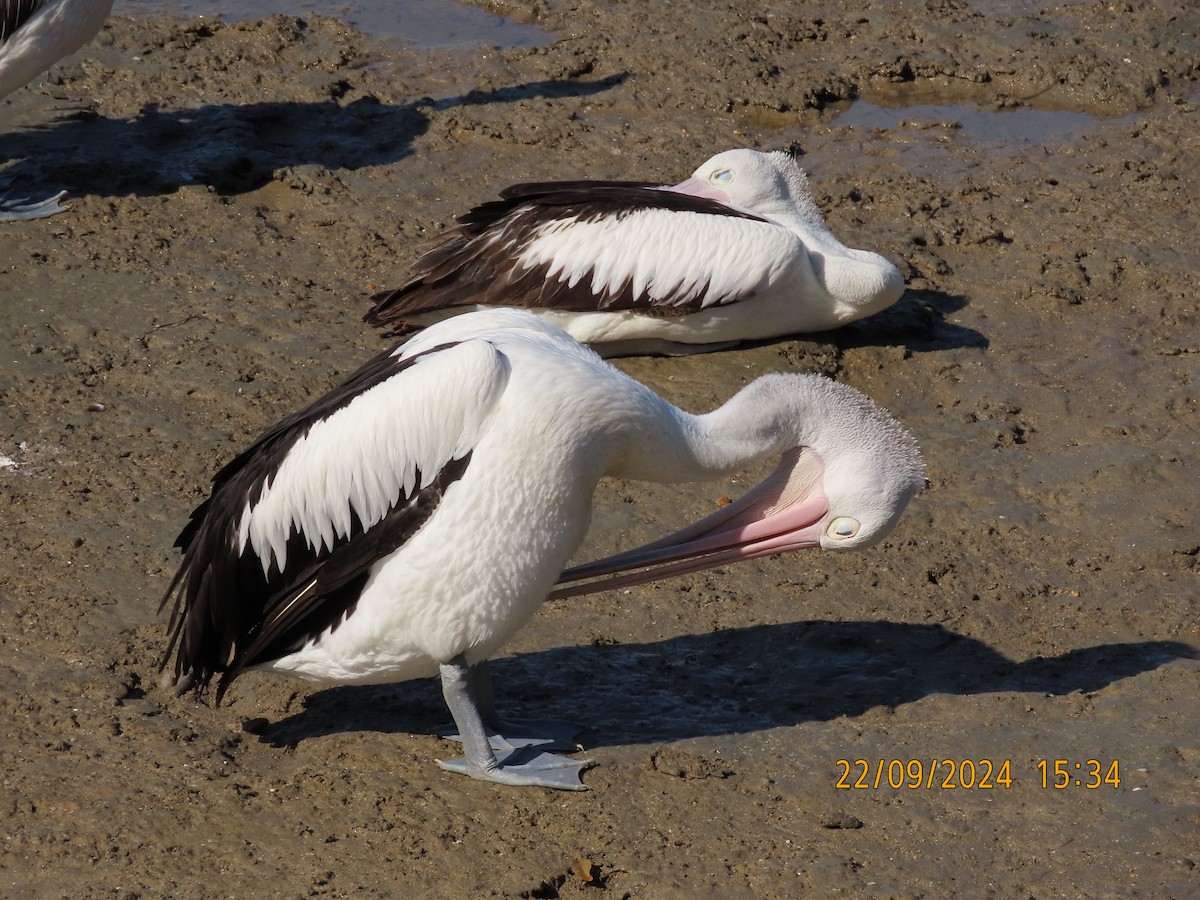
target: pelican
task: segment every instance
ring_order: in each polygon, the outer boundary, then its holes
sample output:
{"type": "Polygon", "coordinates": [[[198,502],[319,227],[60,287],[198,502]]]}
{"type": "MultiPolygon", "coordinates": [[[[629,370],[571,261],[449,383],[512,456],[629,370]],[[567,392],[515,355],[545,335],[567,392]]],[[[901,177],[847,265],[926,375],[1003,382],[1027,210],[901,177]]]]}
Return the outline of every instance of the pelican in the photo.
{"type": "Polygon", "coordinates": [[[924,479],[916,443],[888,414],[854,389],[821,377],[790,374],[761,376],[712,413],[695,415],[682,411],[608,364],[557,328],[522,310],[487,310],[446,320],[368,362],[331,393],[278,423],[215,475],[211,497],[194,511],[176,542],[184,556],[159,609],[173,605],[164,668],[172,658],[180,691],[217,681],[216,698],[245,670],[264,670],[319,682],[385,683],[437,676],[464,747],[464,757],[439,764],[480,781],[585,790],[578,773],[587,763],[546,752],[576,745],[553,725],[512,730],[495,712],[486,663],[548,598],[567,597],[802,548],[845,550],[871,545],[889,532],[924,479]],[[719,478],[774,456],[780,465],[761,485],[706,519],[644,547],[563,571],[587,530],[593,491],[604,475],[666,483],[719,478]]]}
{"type": "Polygon", "coordinates": [[[847,248],[829,231],[813,198],[806,175],[790,153],[734,149],[713,156],[682,183],[669,187],[644,183],[587,181],[514,185],[501,192],[502,199],[486,203],[457,218],[458,226],[440,235],[415,265],[412,277],[399,289],[377,293],[364,320],[397,336],[459,312],[491,306],[526,307],[608,357],[640,353],[680,353],[731,346],[737,342],[831,329],[881,310],[899,299],[905,287],[899,269],[877,253],[847,248]]]}
{"type": "MultiPolygon", "coordinates": [[[[0,99],[25,85],[60,59],[74,52],[93,39],[111,12],[113,0],[0,0],[0,99]]],[[[14,221],[47,217],[65,210],[58,202],[65,195],[65,190],[43,201],[31,203],[7,201],[0,205],[0,221],[14,221]]]]}

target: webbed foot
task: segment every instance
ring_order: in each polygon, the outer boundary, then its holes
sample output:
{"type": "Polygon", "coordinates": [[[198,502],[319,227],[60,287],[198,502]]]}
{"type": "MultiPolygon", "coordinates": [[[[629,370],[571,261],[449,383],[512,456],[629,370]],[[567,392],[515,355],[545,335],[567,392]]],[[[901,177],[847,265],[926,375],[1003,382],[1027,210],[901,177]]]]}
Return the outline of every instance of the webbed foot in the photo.
{"type": "Polygon", "coordinates": [[[583,729],[567,723],[532,723],[504,722],[495,714],[485,662],[473,667],[460,656],[440,666],[443,695],[454,719],[457,730],[452,736],[464,744],[464,758],[438,763],[442,768],[467,775],[475,779],[516,786],[536,786],[568,790],[586,790],[580,779],[580,773],[593,764],[590,760],[580,761],[545,752],[545,748],[552,746],[570,750],[578,749],[573,738],[583,729]]]}
{"type": "Polygon", "coordinates": [[[58,202],[66,195],[67,191],[62,191],[57,194],[44,200],[30,202],[23,198],[19,200],[11,200],[7,198],[0,200],[0,221],[23,221],[49,217],[69,209],[58,202]]]}
{"type": "Polygon", "coordinates": [[[490,768],[473,765],[464,757],[444,761],[438,760],[438,765],[445,770],[467,775],[478,780],[514,786],[539,786],[553,789],[581,791],[589,789],[581,780],[581,773],[595,764],[590,760],[576,760],[541,751],[532,747],[519,747],[511,750],[502,750],[495,753],[496,767],[490,768]]]}

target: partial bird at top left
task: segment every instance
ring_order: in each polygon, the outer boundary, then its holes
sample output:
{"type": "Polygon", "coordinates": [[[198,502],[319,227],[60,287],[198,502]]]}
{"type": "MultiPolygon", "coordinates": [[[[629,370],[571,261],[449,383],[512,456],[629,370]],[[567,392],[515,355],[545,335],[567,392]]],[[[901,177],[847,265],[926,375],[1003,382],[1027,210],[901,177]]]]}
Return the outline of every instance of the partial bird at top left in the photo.
{"type": "MultiPolygon", "coordinates": [[[[113,0],[0,0],[0,99],[27,84],[62,58],[76,51],[94,38],[111,12],[113,0]]],[[[15,221],[47,217],[65,210],[58,202],[65,195],[64,191],[42,201],[0,199],[0,221],[15,221]]]]}

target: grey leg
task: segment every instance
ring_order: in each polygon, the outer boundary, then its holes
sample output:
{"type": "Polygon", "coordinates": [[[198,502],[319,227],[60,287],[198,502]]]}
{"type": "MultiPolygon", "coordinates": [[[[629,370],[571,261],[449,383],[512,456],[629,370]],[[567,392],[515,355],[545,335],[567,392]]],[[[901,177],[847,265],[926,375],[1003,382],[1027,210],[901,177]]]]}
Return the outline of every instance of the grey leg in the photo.
{"type": "MultiPolygon", "coordinates": [[[[534,747],[546,751],[559,751],[574,752],[579,748],[575,738],[585,729],[575,723],[560,721],[530,721],[502,718],[496,710],[488,662],[484,661],[467,668],[469,686],[492,749],[498,751],[510,751],[522,747],[534,747]]],[[[453,725],[438,729],[438,735],[452,740],[463,741],[462,733],[453,725]]]]}
{"type": "Polygon", "coordinates": [[[490,706],[490,683],[485,673],[482,677],[460,657],[440,666],[443,695],[456,724],[464,746],[464,758],[438,762],[442,768],[468,775],[475,779],[519,786],[537,786],[573,790],[586,790],[578,775],[589,763],[560,757],[527,746],[495,752],[481,710],[490,706]]]}

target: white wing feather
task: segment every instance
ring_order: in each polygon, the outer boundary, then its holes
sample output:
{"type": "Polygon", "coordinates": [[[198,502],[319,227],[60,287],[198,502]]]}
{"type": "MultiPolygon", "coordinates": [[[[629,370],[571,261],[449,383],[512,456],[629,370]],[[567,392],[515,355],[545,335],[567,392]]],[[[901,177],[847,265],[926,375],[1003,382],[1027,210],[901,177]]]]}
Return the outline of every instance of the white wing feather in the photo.
{"type": "Polygon", "coordinates": [[[808,265],[807,252],[800,238],[782,225],[749,219],[665,210],[640,210],[620,218],[607,217],[594,221],[555,222],[542,228],[520,253],[519,268],[548,265],[550,277],[575,284],[591,270],[593,293],[617,293],[627,281],[637,296],[647,296],[651,302],[687,302],[707,284],[703,305],[707,307],[758,292],[780,280],[796,265],[808,265]]]}
{"type": "Polygon", "coordinates": [[[381,520],[398,499],[427,486],[447,463],[471,451],[487,427],[509,375],[508,359],[487,341],[475,340],[457,344],[417,360],[413,365],[364,392],[324,420],[317,422],[290,450],[258,502],[243,514],[238,531],[238,551],[244,553],[247,543],[260,558],[265,573],[273,560],[280,571],[286,566],[286,540],[292,531],[300,531],[315,550],[350,534],[353,510],[366,529],[381,520]]]}

